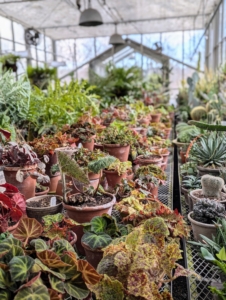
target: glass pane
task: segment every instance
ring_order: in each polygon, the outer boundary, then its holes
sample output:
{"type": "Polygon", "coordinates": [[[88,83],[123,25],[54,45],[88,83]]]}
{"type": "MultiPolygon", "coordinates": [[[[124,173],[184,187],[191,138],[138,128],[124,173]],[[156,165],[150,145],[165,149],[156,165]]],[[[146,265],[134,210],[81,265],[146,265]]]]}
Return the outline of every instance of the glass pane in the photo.
{"type": "Polygon", "coordinates": [[[44,62],[45,61],[45,57],[44,52],[45,51],[37,50],[37,60],[39,61],[43,61],[44,62]]]}
{"type": "Polygon", "coordinates": [[[2,38],[6,38],[10,40],[12,40],[12,33],[11,20],[5,18],[1,16],[0,17],[0,25],[1,23],[0,29],[0,33],[2,38]]]}
{"type": "Polygon", "coordinates": [[[14,36],[15,42],[16,42],[20,43],[25,44],[24,35],[24,29],[22,25],[15,22],[13,22],[14,36]]]}
{"type": "Polygon", "coordinates": [[[48,52],[47,51],[46,57],[47,55],[47,62],[52,62],[53,60],[53,54],[48,52]]]}
{"type": "Polygon", "coordinates": [[[44,50],[44,36],[41,32],[40,37],[40,42],[37,46],[38,49],[43,50],[44,50]]]}
{"type": "Polygon", "coordinates": [[[182,60],[182,31],[179,31],[177,32],[164,33],[163,32],[162,37],[163,53],[172,57],[182,60]]]}
{"type": "Polygon", "coordinates": [[[45,37],[46,43],[46,51],[52,52],[53,51],[52,48],[52,40],[48,37],[47,36],[45,37]]]}
{"type": "Polygon", "coordinates": [[[26,50],[26,46],[24,45],[19,44],[15,43],[15,51],[25,51],[26,50]]]}
{"type": "Polygon", "coordinates": [[[1,39],[1,48],[3,53],[6,52],[8,52],[13,50],[13,45],[12,41],[8,41],[8,40],[1,39]]]}
{"type": "Polygon", "coordinates": [[[20,59],[17,64],[18,68],[17,74],[18,72],[18,74],[25,73],[27,66],[27,60],[25,59],[20,59]]]}
{"type": "Polygon", "coordinates": [[[109,37],[97,37],[96,40],[96,49],[97,55],[98,55],[103,52],[112,47],[111,46],[110,44],[109,46],[109,37]]]}
{"type": "MultiPolygon", "coordinates": [[[[93,38],[84,38],[80,39],[77,39],[76,42],[76,54],[78,62],[78,65],[81,65],[94,57],[94,47],[93,38]]],[[[72,50],[73,52],[73,49],[72,50]]]]}
{"type": "Polygon", "coordinates": [[[226,0],[224,0],[223,11],[223,36],[226,37],[226,0]]]}
{"type": "Polygon", "coordinates": [[[35,60],[37,60],[36,55],[36,51],[35,47],[31,46],[31,57],[35,60]]]}

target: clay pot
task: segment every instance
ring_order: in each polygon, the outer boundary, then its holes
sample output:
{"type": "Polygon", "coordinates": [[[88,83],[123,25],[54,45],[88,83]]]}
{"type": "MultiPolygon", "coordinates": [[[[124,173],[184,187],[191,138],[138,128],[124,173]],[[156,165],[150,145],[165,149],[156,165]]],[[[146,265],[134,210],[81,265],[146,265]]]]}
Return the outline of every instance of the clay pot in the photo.
{"type": "Polygon", "coordinates": [[[151,114],[151,119],[152,123],[155,123],[160,122],[161,114],[162,113],[154,113],[156,114],[151,114]]]}
{"type": "Polygon", "coordinates": [[[186,151],[182,151],[181,149],[180,154],[181,162],[182,164],[186,163],[186,159],[185,154],[186,156],[186,151]]]}
{"type": "Polygon", "coordinates": [[[220,176],[220,169],[212,169],[199,166],[197,166],[199,176],[202,176],[207,174],[210,175],[216,176],[220,176]]]}
{"type": "Polygon", "coordinates": [[[131,128],[131,130],[138,133],[139,134],[140,134],[145,137],[147,136],[147,128],[141,127],[134,127],[136,128],[131,128]]]}
{"type": "Polygon", "coordinates": [[[55,193],[57,188],[58,183],[61,179],[61,176],[60,175],[56,175],[58,176],[52,177],[50,178],[49,189],[49,190],[51,193],[55,193]]]}
{"type": "Polygon", "coordinates": [[[120,160],[122,162],[124,162],[128,160],[130,149],[130,145],[124,146],[117,144],[104,144],[104,150],[108,152],[110,155],[114,156],[120,160]]]}
{"type": "Polygon", "coordinates": [[[38,179],[34,176],[33,178],[32,174],[36,171],[37,165],[30,166],[26,166],[22,168],[18,167],[4,167],[4,174],[6,182],[11,184],[18,188],[18,189],[22,195],[23,194],[26,200],[30,198],[35,196],[36,179],[38,179]],[[16,175],[19,169],[20,170],[24,173],[29,172],[31,175],[24,179],[23,182],[21,182],[17,181],[16,176],[16,175]]]}
{"type": "Polygon", "coordinates": [[[48,154],[49,158],[49,162],[47,163],[46,164],[46,173],[50,178],[49,189],[51,192],[55,192],[56,190],[57,185],[59,180],[61,179],[60,172],[57,172],[54,174],[51,173],[51,167],[56,164],[58,163],[56,152],[52,153],[54,154],[48,154]]]}
{"type": "Polygon", "coordinates": [[[89,180],[91,180],[100,179],[101,175],[101,173],[96,173],[98,174],[91,172],[89,172],[88,175],[89,180]]]}
{"type": "Polygon", "coordinates": [[[127,180],[132,181],[134,177],[134,173],[132,171],[128,171],[126,176],[127,180]]]}
{"type": "Polygon", "coordinates": [[[161,168],[164,172],[167,167],[167,162],[162,162],[161,164],[161,168]]]}
{"type": "Polygon", "coordinates": [[[152,195],[158,198],[158,186],[156,186],[152,185],[154,186],[150,188],[149,191],[152,195]]]}
{"type": "Polygon", "coordinates": [[[192,217],[193,211],[188,214],[188,218],[191,223],[194,237],[195,241],[199,241],[201,242],[202,240],[200,236],[200,234],[201,234],[209,238],[210,239],[212,239],[212,235],[216,236],[216,231],[217,229],[215,225],[213,224],[207,224],[195,221],[192,217]]]}
{"type": "Polygon", "coordinates": [[[93,151],[94,147],[94,144],[95,140],[94,140],[96,136],[94,136],[90,138],[90,141],[85,142],[81,142],[83,147],[84,148],[89,149],[87,150],[93,151]]]}
{"type": "Polygon", "coordinates": [[[104,150],[104,146],[100,144],[94,143],[94,149],[98,149],[102,151],[104,150]]]}
{"type": "Polygon", "coordinates": [[[174,112],[170,112],[169,115],[171,120],[173,121],[174,119],[174,114],[175,116],[174,112]]]}
{"type": "Polygon", "coordinates": [[[46,195],[42,196],[36,196],[26,200],[26,204],[30,202],[37,201],[37,202],[43,199],[44,198],[49,198],[49,202],[52,197],[57,197],[57,204],[54,206],[50,207],[29,207],[27,206],[26,210],[28,218],[34,218],[41,223],[42,223],[42,217],[46,216],[47,215],[53,215],[62,212],[62,197],[55,195],[46,195]]]}
{"type": "Polygon", "coordinates": [[[166,163],[168,163],[168,158],[170,154],[170,151],[168,151],[168,152],[163,154],[162,152],[161,155],[163,157],[163,161],[161,162],[166,163]]]}
{"type": "MultiPolygon", "coordinates": [[[[115,204],[116,200],[115,196],[111,194],[105,193],[112,196],[112,201],[103,205],[96,206],[92,207],[83,207],[67,205],[68,204],[63,203],[63,207],[67,212],[68,217],[81,224],[83,223],[90,222],[94,216],[101,216],[105,213],[111,215],[113,205],[115,204]]],[[[76,233],[77,237],[77,239],[76,246],[81,255],[85,255],[85,253],[84,249],[81,244],[81,239],[84,233],[83,230],[83,225],[79,225],[72,228],[72,230],[76,233]]]]}
{"type": "Polygon", "coordinates": [[[165,138],[168,139],[170,138],[171,130],[173,129],[169,128],[165,128],[167,129],[164,129],[165,133],[165,138]]]}
{"type": "MultiPolygon", "coordinates": [[[[197,197],[193,194],[196,192],[202,192],[202,189],[198,189],[190,191],[190,196],[192,200],[193,204],[193,205],[197,203],[197,202],[201,199],[197,197]]],[[[218,203],[220,203],[226,206],[226,200],[222,200],[224,201],[218,201],[218,203]]],[[[222,192],[221,191],[221,195],[224,195],[225,197],[226,194],[222,192]]],[[[205,198],[204,195],[203,198],[205,198]]],[[[214,201],[216,200],[211,200],[214,201]]]]}
{"type": "Polygon", "coordinates": [[[38,196],[47,195],[49,191],[49,187],[45,187],[47,188],[41,192],[35,192],[35,196],[38,196]]]}
{"type": "Polygon", "coordinates": [[[118,172],[116,171],[103,170],[104,175],[105,174],[107,181],[109,187],[114,189],[117,184],[121,184],[122,179],[123,179],[127,178],[127,174],[126,172],[121,175],[118,175],[118,172]]]}
{"type": "Polygon", "coordinates": [[[138,163],[141,166],[152,165],[150,164],[155,165],[156,165],[160,167],[161,167],[163,159],[163,157],[159,155],[151,155],[147,158],[143,158],[143,155],[141,155],[136,158],[137,165],[138,163]]]}
{"type": "Polygon", "coordinates": [[[83,243],[81,243],[85,251],[86,260],[96,269],[99,263],[103,257],[103,250],[97,249],[92,249],[87,245],[82,242],[83,243]]]}

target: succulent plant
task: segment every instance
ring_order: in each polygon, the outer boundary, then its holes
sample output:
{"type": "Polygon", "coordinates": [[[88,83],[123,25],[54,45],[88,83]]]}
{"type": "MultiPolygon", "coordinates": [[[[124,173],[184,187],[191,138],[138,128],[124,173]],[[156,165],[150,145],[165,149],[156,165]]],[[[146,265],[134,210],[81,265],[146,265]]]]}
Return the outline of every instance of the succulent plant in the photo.
{"type": "Polygon", "coordinates": [[[206,224],[210,224],[217,221],[218,218],[225,218],[226,213],[225,211],[225,207],[223,204],[219,203],[216,201],[214,201],[206,199],[201,199],[194,205],[193,209],[193,213],[192,218],[196,221],[201,222],[206,224]]]}
{"type": "Polygon", "coordinates": [[[209,198],[207,197],[211,197],[220,198],[221,192],[224,186],[224,181],[222,178],[209,175],[205,174],[207,175],[203,175],[201,179],[202,190],[204,197],[209,198]]]}
{"type": "Polygon", "coordinates": [[[191,175],[187,175],[189,176],[186,176],[184,180],[182,182],[182,186],[187,189],[189,190],[200,189],[201,187],[201,179],[202,178],[191,175]]]}
{"type": "Polygon", "coordinates": [[[192,109],[190,114],[191,114],[192,121],[193,120],[199,121],[202,117],[206,116],[207,112],[205,108],[206,107],[200,106],[196,106],[196,107],[192,109]]]}
{"type": "Polygon", "coordinates": [[[197,162],[199,166],[200,165],[204,167],[213,167],[211,168],[221,167],[225,164],[226,160],[226,154],[225,150],[226,140],[225,136],[218,134],[214,132],[208,135],[201,136],[198,142],[194,143],[192,147],[190,153],[189,157],[190,155],[191,160],[197,162]]]}

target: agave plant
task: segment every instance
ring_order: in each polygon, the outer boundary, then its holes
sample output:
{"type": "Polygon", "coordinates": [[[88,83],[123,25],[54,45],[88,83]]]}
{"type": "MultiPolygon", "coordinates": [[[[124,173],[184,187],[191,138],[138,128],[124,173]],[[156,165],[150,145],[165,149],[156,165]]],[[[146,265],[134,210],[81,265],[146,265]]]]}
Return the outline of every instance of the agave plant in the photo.
{"type": "Polygon", "coordinates": [[[200,189],[201,187],[201,179],[202,178],[191,175],[188,175],[190,176],[186,176],[184,180],[182,182],[182,186],[187,189],[189,190],[192,189],[190,190],[200,189]]]}
{"type": "Polygon", "coordinates": [[[225,150],[226,140],[224,136],[214,132],[213,133],[201,137],[192,147],[190,152],[191,160],[197,162],[199,166],[200,165],[204,167],[212,167],[214,168],[221,167],[225,164],[226,160],[226,154],[225,150]]]}

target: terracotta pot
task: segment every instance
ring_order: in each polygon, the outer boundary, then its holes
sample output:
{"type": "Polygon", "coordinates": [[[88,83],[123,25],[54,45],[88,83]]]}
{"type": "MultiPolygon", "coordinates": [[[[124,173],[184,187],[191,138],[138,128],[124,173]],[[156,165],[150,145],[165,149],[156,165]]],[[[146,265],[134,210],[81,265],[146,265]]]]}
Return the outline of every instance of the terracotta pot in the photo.
{"type": "Polygon", "coordinates": [[[127,180],[132,181],[134,177],[134,173],[132,172],[128,173],[130,172],[128,171],[126,176],[127,180]]]}
{"type": "Polygon", "coordinates": [[[61,179],[61,177],[62,176],[58,175],[54,177],[52,177],[50,178],[49,191],[53,193],[56,192],[57,187],[58,183],[61,179]]]}
{"type": "Polygon", "coordinates": [[[182,164],[186,163],[186,159],[185,154],[186,156],[186,151],[180,151],[180,155],[181,161],[182,164]]]}
{"type": "Polygon", "coordinates": [[[167,162],[162,162],[161,164],[161,168],[164,172],[167,167],[167,162]]]}
{"type": "Polygon", "coordinates": [[[70,231],[70,233],[73,237],[71,241],[70,242],[70,243],[73,247],[77,241],[77,236],[74,231],[70,231]]]}
{"type": "Polygon", "coordinates": [[[158,198],[158,186],[156,186],[152,185],[154,186],[150,188],[149,191],[152,195],[158,198]]]}
{"type": "Polygon", "coordinates": [[[26,200],[30,198],[35,196],[36,178],[37,177],[29,176],[25,179],[24,179],[22,183],[17,181],[16,176],[16,175],[19,169],[20,170],[24,173],[28,172],[31,174],[32,174],[36,171],[37,165],[32,165],[34,166],[26,166],[22,168],[18,167],[4,167],[4,174],[6,182],[11,184],[18,188],[18,189],[22,195],[23,194],[26,200]]]}
{"type": "Polygon", "coordinates": [[[39,201],[44,198],[49,198],[49,202],[51,198],[55,196],[56,197],[61,199],[58,200],[57,198],[57,203],[55,206],[49,207],[26,207],[27,216],[30,218],[34,218],[41,223],[42,223],[42,217],[48,215],[53,215],[62,212],[62,197],[61,197],[57,195],[46,195],[42,196],[39,196],[33,197],[27,200],[26,199],[26,204],[30,202],[37,201],[39,201]]]}
{"type": "Polygon", "coordinates": [[[147,136],[147,128],[141,127],[134,127],[136,128],[131,128],[131,130],[137,132],[139,134],[140,134],[145,137],[147,136]]]}
{"type": "Polygon", "coordinates": [[[91,172],[89,172],[88,175],[89,180],[100,179],[101,175],[101,173],[96,173],[98,174],[91,172]]]}
{"type": "Polygon", "coordinates": [[[176,140],[178,139],[174,139],[173,141],[172,139],[172,143],[176,145],[178,147],[189,146],[189,143],[183,143],[176,140]]]}
{"type": "Polygon", "coordinates": [[[171,120],[173,121],[174,119],[174,112],[170,112],[169,115],[171,120]]]}
{"type": "Polygon", "coordinates": [[[94,149],[98,149],[102,151],[104,150],[104,146],[100,144],[94,143],[94,149]]]}
{"type": "MultiPolygon", "coordinates": [[[[106,204],[98,206],[90,207],[79,207],[68,205],[64,203],[63,204],[65,210],[66,210],[68,217],[81,224],[83,223],[90,222],[94,216],[102,216],[102,214],[106,213],[110,215],[111,215],[113,205],[115,204],[116,200],[115,196],[111,195],[112,196],[112,201],[106,204]]],[[[81,239],[84,233],[83,230],[83,225],[79,225],[72,228],[72,230],[76,233],[77,237],[77,239],[76,246],[80,254],[85,255],[85,253],[84,249],[81,244],[81,239]]],[[[110,195],[107,192],[106,194],[110,195]]]]}
{"type": "Polygon", "coordinates": [[[168,151],[168,152],[163,154],[161,153],[162,158],[163,156],[163,161],[161,162],[165,163],[168,163],[168,158],[170,154],[170,151],[168,151]]]}
{"type": "Polygon", "coordinates": [[[87,245],[82,242],[82,245],[85,251],[86,260],[96,269],[99,263],[103,257],[103,250],[97,249],[92,249],[87,245]]]}
{"type": "Polygon", "coordinates": [[[217,229],[215,225],[213,224],[207,224],[195,221],[192,217],[193,211],[188,214],[188,218],[191,223],[194,237],[195,241],[200,241],[201,243],[202,239],[200,238],[200,234],[201,234],[209,238],[210,239],[212,239],[212,235],[216,236],[216,231],[217,229]]]}
{"type": "Polygon", "coordinates": [[[151,114],[151,122],[154,123],[160,122],[161,114],[162,113],[157,113],[155,114],[151,114]]]}
{"type": "MultiPolygon", "coordinates": [[[[201,199],[197,197],[193,194],[196,192],[202,192],[202,189],[198,189],[190,191],[190,196],[192,200],[193,204],[193,205],[197,203],[197,202],[201,199]]],[[[218,201],[218,203],[220,203],[226,206],[226,200],[222,200],[224,201],[218,201]]],[[[222,192],[220,193],[225,196],[226,194],[222,192]]],[[[203,196],[203,198],[207,198],[208,200],[208,198],[203,196]]],[[[214,201],[216,200],[211,200],[214,201]]]]}
{"type": "Polygon", "coordinates": [[[109,187],[114,189],[117,184],[121,184],[122,179],[128,178],[127,177],[127,172],[123,173],[122,175],[118,175],[118,172],[116,171],[103,170],[104,175],[105,174],[107,181],[109,187]]]}
{"type": "Polygon", "coordinates": [[[203,176],[203,175],[207,174],[215,176],[220,176],[220,169],[212,169],[199,166],[197,166],[199,176],[203,176]]]}
{"type": "Polygon", "coordinates": [[[108,152],[110,155],[114,156],[120,160],[122,162],[124,162],[128,160],[130,149],[130,145],[124,146],[117,144],[104,144],[104,150],[108,152]]]}
{"type": "Polygon", "coordinates": [[[164,129],[165,133],[165,138],[168,139],[170,138],[171,130],[173,129],[169,128],[165,128],[167,129],[164,129]]]}
{"type": "Polygon", "coordinates": [[[35,196],[38,196],[47,195],[49,191],[49,187],[45,187],[47,188],[41,192],[37,192],[36,191],[35,196]]]}
{"type": "Polygon", "coordinates": [[[90,138],[90,141],[85,142],[81,142],[83,147],[84,148],[89,149],[87,150],[93,151],[94,147],[95,137],[97,136],[94,136],[90,138]]]}
{"type": "Polygon", "coordinates": [[[144,156],[142,155],[141,155],[136,158],[137,165],[138,163],[141,166],[152,165],[150,164],[155,165],[156,165],[160,167],[161,167],[163,159],[163,157],[159,155],[153,155],[153,158],[150,154],[150,157],[146,158],[141,158],[144,156]]]}

